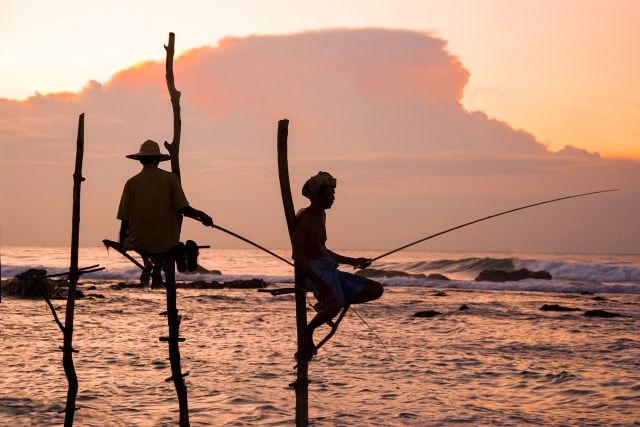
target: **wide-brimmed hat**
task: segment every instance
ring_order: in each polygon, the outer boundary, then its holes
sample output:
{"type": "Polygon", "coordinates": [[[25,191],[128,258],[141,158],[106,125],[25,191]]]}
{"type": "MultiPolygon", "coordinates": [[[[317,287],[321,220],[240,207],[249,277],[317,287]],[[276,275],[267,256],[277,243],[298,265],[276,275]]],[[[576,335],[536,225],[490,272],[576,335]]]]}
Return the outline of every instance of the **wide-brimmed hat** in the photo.
{"type": "Polygon", "coordinates": [[[152,140],[147,140],[141,144],[139,152],[134,154],[126,155],[126,157],[131,159],[140,160],[141,158],[154,157],[154,156],[159,157],[160,161],[165,161],[170,159],[170,155],[161,153],[160,148],[158,143],[152,140]]]}

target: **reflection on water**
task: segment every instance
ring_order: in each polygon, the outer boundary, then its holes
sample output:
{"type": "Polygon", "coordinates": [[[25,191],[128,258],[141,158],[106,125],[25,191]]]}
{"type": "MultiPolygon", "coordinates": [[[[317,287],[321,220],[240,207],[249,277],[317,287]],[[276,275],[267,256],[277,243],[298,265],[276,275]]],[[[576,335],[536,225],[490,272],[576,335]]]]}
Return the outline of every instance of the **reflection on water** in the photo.
{"type": "MultiPolygon", "coordinates": [[[[310,364],[309,415],[313,426],[536,425],[608,425],[629,426],[638,421],[640,394],[640,295],[607,295],[604,301],[594,300],[593,295],[465,290],[404,287],[387,287],[382,300],[355,307],[367,324],[350,312],[338,333],[310,364]],[[581,312],[542,312],[540,306],[555,303],[584,310],[599,308],[632,316],[612,319],[586,318],[581,312]],[[443,314],[432,318],[415,318],[414,312],[435,309],[443,314]],[[465,303],[469,310],[458,310],[465,303]]],[[[275,297],[252,290],[178,290],[178,307],[183,315],[181,353],[188,388],[191,425],[267,426],[292,425],[295,414],[295,392],[287,386],[295,379],[295,315],[292,295],[275,297]]],[[[92,293],[102,293],[106,298],[77,301],[74,346],[81,351],[73,356],[79,380],[77,426],[153,426],[176,425],[178,406],[169,371],[166,343],[157,340],[166,333],[164,294],[160,290],[110,290],[108,282],[98,282],[92,293]]],[[[62,336],[44,302],[5,298],[0,306],[0,320],[3,324],[0,375],[0,425],[23,426],[61,426],[67,385],[61,362],[62,336]]]]}

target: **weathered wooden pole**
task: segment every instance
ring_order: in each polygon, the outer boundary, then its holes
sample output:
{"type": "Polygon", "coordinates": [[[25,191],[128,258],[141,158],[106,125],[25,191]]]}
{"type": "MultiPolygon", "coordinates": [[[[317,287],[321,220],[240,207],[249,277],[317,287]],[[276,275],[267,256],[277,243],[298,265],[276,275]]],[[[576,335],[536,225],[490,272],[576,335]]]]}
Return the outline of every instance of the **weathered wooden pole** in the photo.
{"type": "Polygon", "coordinates": [[[78,351],[73,349],[74,316],[77,284],[79,277],[78,261],[79,243],[80,203],[81,184],[84,179],[82,175],[82,169],[84,146],[84,113],[79,116],[75,168],[73,179],[74,183],[73,188],[72,231],[69,276],[69,284],[63,333],[63,366],[69,384],[65,410],[65,427],[71,427],[74,421],[75,405],[78,388],[78,382],[73,360],[73,353],[78,351]]]}
{"type": "Polygon", "coordinates": [[[167,378],[166,381],[173,381],[179,401],[179,427],[187,427],[190,425],[189,418],[187,387],[184,378],[189,373],[182,373],[181,366],[181,357],[179,345],[184,339],[179,336],[180,332],[180,318],[177,307],[177,297],[175,277],[175,260],[171,255],[165,259],[165,281],[167,301],[167,315],[169,332],[169,336],[160,338],[161,341],[167,341],[169,346],[169,354],[171,373],[171,377],[167,378]]]}
{"type": "MultiPolygon", "coordinates": [[[[306,333],[307,325],[305,276],[303,270],[294,264],[296,317],[297,333],[297,374],[294,386],[296,394],[296,427],[304,427],[308,426],[308,368],[311,352],[307,347],[306,333]]],[[[295,229],[295,212],[292,197],[288,169],[287,151],[288,119],[278,121],[277,145],[279,178],[284,211],[291,240],[295,229]]]]}
{"type": "Polygon", "coordinates": [[[168,45],[164,46],[166,53],[166,80],[172,106],[173,114],[173,139],[171,143],[165,141],[164,145],[171,155],[171,170],[180,180],[181,176],[179,160],[179,155],[181,131],[181,114],[180,99],[181,93],[176,89],[173,68],[173,64],[175,37],[175,33],[169,33],[169,38],[168,45]]]}
{"type": "MultiPolygon", "coordinates": [[[[172,375],[168,380],[172,379],[178,396],[180,414],[179,419],[179,427],[186,427],[190,425],[189,418],[188,399],[187,388],[183,377],[187,375],[181,372],[181,359],[179,343],[185,339],[179,337],[180,319],[177,307],[177,296],[175,278],[175,260],[173,255],[169,254],[165,260],[165,282],[167,302],[167,314],[169,333],[169,337],[160,337],[164,341],[168,341],[170,363],[172,375]]],[[[165,142],[164,144],[171,156],[171,171],[181,180],[180,172],[179,155],[181,128],[180,101],[180,93],[175,86],[173,67],[173,61],[175,37],[174,33],[169,33],[168,45],[164,46],[166,53],[166,79],[171,101],[173,113],[173,139],[171,143],[165,142]]]]}

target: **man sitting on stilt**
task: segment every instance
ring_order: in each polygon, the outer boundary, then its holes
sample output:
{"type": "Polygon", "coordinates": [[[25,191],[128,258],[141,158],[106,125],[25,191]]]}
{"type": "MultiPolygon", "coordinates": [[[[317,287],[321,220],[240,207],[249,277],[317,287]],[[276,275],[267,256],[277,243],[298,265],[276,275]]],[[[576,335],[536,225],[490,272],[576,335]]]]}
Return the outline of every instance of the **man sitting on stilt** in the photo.
{"type": "Polygon", "coordinates": [[[187,267],[195,270],[198,247],[193,241],[188,241],[186,246],[180,242],[181,219],[183,215],[196,220],[209,227],[213,226],[212,218],[205,213],[190,206],[176,175],[158,167],[159,163],[170,159],[169,154],[162,154],[156,141],[148,140],[141,145],[140,152],[125,156],[139,161],[144,166],[139,173],[128,180],[124,187],[118,211],[117,218],[121,220],[119,239],[124,250],[135,250],[145,258],[145,265],[149,259],[155,265],[146,274],[153,274],[153,284],[157,286],[164,257],[170,255],[175,260],[179,271],[185,271],[187,267]]]}
{"type": "Polygon", "coordinates": [[[305,183],[302,189],[302,195],[310,199],[310,205],[297,213],[296,224],[292,240],[294,261],[302,268],[306,276],[305,284],[314,294],[318,301],[316,305],[317,314],[307,326],[307,348],[313,356],[317,351],[313,339],[313,332],[320,325],[330,322],[339,313],[340,309],[352,304],[362,303],[378,299],[383,295],[383,286],[379,283],[363,277],[338,270],[338,264],[347,264],[365,269],[371,262],[366,258],[353,258],[340,255],[326,248],[327,235],[326,230],[326,209],[330,209],[335,199],[336,179],[326,172],[320,172],[305,183]]]}

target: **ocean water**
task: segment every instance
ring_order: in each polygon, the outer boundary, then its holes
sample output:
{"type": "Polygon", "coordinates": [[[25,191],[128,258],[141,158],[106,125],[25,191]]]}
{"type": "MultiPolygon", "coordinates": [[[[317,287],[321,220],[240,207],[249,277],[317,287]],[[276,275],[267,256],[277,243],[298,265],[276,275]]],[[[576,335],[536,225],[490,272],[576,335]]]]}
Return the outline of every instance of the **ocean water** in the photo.
{"type": "MultiPolygon", "coordinates": [[[[640,426],[640,255],[536,254],[471,253],[403,251],[382,259],[371,265],[386,291],[381,300],[357,306],[347,316],[336,334],[310,363],[309,408],[310,426],[640,426]],[[481,269],[547,270],[554,279],[497,283],[473,281],[481,269]],[[586,310],[603,310],[621,315],[613,318],[585,317],[586,310]],[[540,310],[543,305],[556,304],[576,310],[561,312],[540,310]],[[413,316],[428,309],[441,313],[429,318],[413,316]],[[431,280],[421,275],[444,274],[450,281],[431,280]]],[[[191,426],[278,426],[295,424],[295,393],[288,385],[295,380],[295,312],[293,295],[272,296],[254,289],[178,290],[178,307],[183,318],[181,351],[189,398],[191,426]]],[[[113,289],[116,282],[136,283],[140,271],[116,252],[100,248],[80,248],[80,267],[98,264],[106,269],[82,276],[78,287],[91,296],[76,302],[74,345],[80,352],[73,355],[79,383],[75,426],[177,426],[178,405],[170,374],[166,344],[158,339],[166,334],[164,291],[137,288],[113,289]]],[[[44,301],[3,297],[1,304],[0,426],[57,426],[63,424],[67,383],[62,366],[62,335],[44,301]]],[[[223,274],[177,275],[178,281],[225,281],[260,277],[274,287],[292,287],[292,267],[267,253],[251,249],[202,249],[199,264],[223,274]]],[[[44,268],[50,274],[65,272],[70,262],[67,248],[1,247],[2,279],[9,278],[29,268],[44,268]]],[[[378,252],[344,251],[348,254],[376,257],[378,252]]],[[[63,318],[65,301],[53,301],[63,318]]],[[[287,250],[273,250],[287,259],[287,250]]]]}

